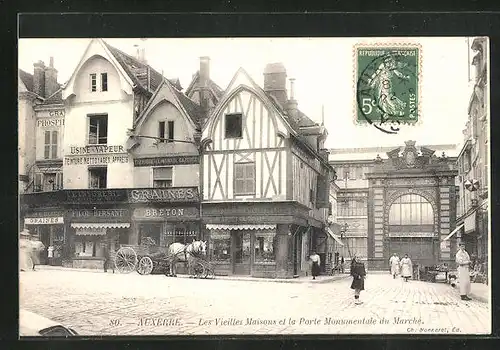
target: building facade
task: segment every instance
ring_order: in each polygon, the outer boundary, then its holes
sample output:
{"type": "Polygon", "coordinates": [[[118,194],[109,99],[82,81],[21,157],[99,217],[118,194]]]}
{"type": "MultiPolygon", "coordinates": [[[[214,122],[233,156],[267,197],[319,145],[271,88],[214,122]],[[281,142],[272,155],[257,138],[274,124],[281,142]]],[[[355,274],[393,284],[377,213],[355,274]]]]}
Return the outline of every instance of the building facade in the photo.
{"type": "Polygon", "coordinates": [[[309,265],[306,259],[312,250],[320,249],[326,234],[324,230],[328,212],[328,182],[331,175],[323,145],[327,133],[323,127],[313,122],[298,110],[292,88],[290,100],[287,96],[286,81],[286,70],[282,64],[269,64],[264,73],[264,89],[260,88],[242,68],[237,72],[204,126],[202,141],[203,152],[202,167],[203,175],[202,190],[203,198],[202,209],[211,260],[216,265],[216,274],[235,275],[249,275],[257,277],[290,277],[307,274],[309,265]]]}
{"type": "Polygon", "coordinates": [[[451,261],[455,240],[440,243],[455,227],[456,210],[455,199],[455,180],[456,172],[454,162],[456,158],[445,156],[445,152],[455,152],[455,146],[416,146],[415,141],[408,141],[404,148],[376,148],[337,150],[330,150],[330,163],[338,173],[337,182],[340,189],[338,196],[338,221],[344,228],[344,254],[350,256],[357,254],[367,261],[370,269],[388,269],[388,260],[393,253],[401,255],[408,254],[415,264],[428,265],[451,261]],[[435,155],[436,151],[442,152],[441,158],[435,155]]]}
{"type": "Polygon", "coordinates": [[[471,64],[474,68],[473,80],[474,84],[468,111],[468,120],[464,129],[464,143],[457,160],[458,176],[458,187],[459,197],[457,205],[457,226],[464,225],[458,233],[458,237],[466,244],[466,249],[470,254],[476,256],[483,264],[488,262],[488,250],[489,222],[488,212],[489,208],[489,156],[489,115],[488,74],[487,59],[489,54],[487,38],[475,38],[472,43],[471,48],[475,52],[471,64]]]}
{"type": "MultiPolygon", "coordinates": [[[[39,232],[48,227],[57,227],[55,239],[61,247],[59,263],[75,267],[103,267],[105,246],[114,251],[122,244],[139,244],[144,236],[152,238],[158,246],[166,246],[173,242],[188,242],[200,236],[199,159],[198,146],[201,133],[199,106],[183,94],[178,80],[168,80],[145,63],[144,57],[133,57],[111,46],[99,38],[90,42],[73,74],[60,90],[60,105],[38,107],[33,152],[37,161],[32,181],[35,185],[21,197],[21,220],[30,231],[39,232]]],[[[46,246],[55,244],[53,240],[44,242],[46,246]]]]}

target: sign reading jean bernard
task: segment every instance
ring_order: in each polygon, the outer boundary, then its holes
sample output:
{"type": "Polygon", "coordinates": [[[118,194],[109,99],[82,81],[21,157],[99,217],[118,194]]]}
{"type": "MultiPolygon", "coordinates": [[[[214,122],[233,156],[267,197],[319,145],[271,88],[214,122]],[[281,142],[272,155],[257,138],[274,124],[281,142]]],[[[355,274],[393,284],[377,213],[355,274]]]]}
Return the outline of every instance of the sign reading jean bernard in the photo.
{"type": "Polygon", "coordinates": [[[69,150],[69,154],[65,156],[64,165],[104,165],[112,163],[129,163],[129,156],[128,154],[122,145],[88,145],[86,146],[70,146],[69,150]]]}
{"type": "Polygon", "coordinates": [[[356,112],[355,117],[358,124],[368,123],[387,133],[397,133],[400,125],[417,123],[420,115],[420,98],[419,89],[421,48],[417,45],[410,44],[392,45],[386,44],[384,45],[371,45],[355,46],[355,66],[356,112]]]}

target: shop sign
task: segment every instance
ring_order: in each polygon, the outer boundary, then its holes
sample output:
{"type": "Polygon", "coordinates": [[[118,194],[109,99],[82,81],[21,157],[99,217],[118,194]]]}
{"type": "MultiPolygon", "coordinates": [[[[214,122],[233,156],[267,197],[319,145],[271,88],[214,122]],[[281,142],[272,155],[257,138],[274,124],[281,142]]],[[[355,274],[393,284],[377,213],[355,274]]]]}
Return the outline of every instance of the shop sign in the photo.
{"type": "Polygon", "coordinates": [[[100,217],[101,218],[120,218],[125,217],[129,215],[129,211],[126,209],[96,209],[92,210],[72,210],[72,217],[77,218],[90,218],[88,217],[96,218],[100,217]]]}
{"type": "Polygon", "coordinates": [[[198,200],[198,192],[196,187],[191,188],[175,188],[141,189],[137,189],[129,190],[129,202],[134,203],[159,202],[176,202],[189,201],[189,202],[198,200]]]}
{"type": "Polygon", "coordinates": [[[66,197],[66,201],[70,203],[75,203],[79,204],[84,203],[99,203],[122,202],[127,202],[127,193],[125,189],[107,190],[100,189],[94,190],[90,189],[88,190],[65,190],[66,197]]]}
{"type": "Polygon", "coordinates": [[[139,219],[164,218],[187,217],[198,217],[198,209],[193,207],[180,208],[178,207],[174,207],[172,208],[139,208],[135,209],[133,214],[134,218],[139,219]]]}
{"type": "Polygon", "coordinates": [[[50,127],[59,127],[64,126],[64,119],[57,118],[45,118],[41,119],[38,119],[37,122],[37,127],[43,128],[50,127]]]}
{"type": "Polygon", "coordinates": [[[112,163],[129,163],[129,158],[128,154],[122,145],[89,145],[87,146],[70,146],[69,153],[65,158],[65,165],[104,165],[112,163]]]}
{"type": "Polygon", "coordinates": [[[147,166],[163,166],[176,165],[195,164],[199,164],[200,160],[198,155],[191,156],[180,156],[164,157],[142,158],[134,159],[134,166],[138,167],[147,166]]]}
{"type": "Polygon", "coordinates": [[[129,163],[129,157],[127,153],[122,155],[117,155],[109,156],[111,155],[96,156],[98,155],[92,156],[75,156],[65,157],[65,165],[104,165],[114,163],[129,163]]]}
{"type": "Polygon", "coordinates": [[[90,145],[86,146],[70,146],[70,150],[69,155],[76,155],[97,154],[121,153],[126,153],[124,146],[120,145],[90,145]]]}
{"type": "Polygon", "coordinates": [[[48,224],[46,225],[55,224],[63,224],[64,222],[64,218],[62,217],[39,217],[37,218],[25,218],[25,225],[41,225],[48,224]]]}

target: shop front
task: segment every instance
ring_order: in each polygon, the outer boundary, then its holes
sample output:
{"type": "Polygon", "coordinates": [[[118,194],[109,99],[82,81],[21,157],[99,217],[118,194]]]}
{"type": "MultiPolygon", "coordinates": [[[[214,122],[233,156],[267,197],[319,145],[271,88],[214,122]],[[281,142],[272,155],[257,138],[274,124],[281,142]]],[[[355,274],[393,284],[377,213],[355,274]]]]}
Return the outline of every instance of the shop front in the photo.
{"type": "Polygon", "coordinates": [[[289,278],[305,274],[307,270],[308,239],[308,208],[295,202],[274,202],[236,203],[203,203],[203,219],[207,233],[209,257],[215,268],[216,275],[245,275],[255,277],[280,278],[289,278]]]}
{"type": "Polygon", "coordinates": [[[111,253],[119,249],[120,245],[129,243],[130,229],[131,225],[130,220],[130,210],[126,208],[94,208],[75,209],[69,210],[69,235],[71,244],[72,258],[72,267],[79,268],[103,268],[106,257],[106,249],[111,253]]]}
{"type": "Polygon", "coordinates": [[[65,217],[64,210],[58,211],[35,211],[27,213],[24,219],[24,227],[37,237],[43,244],[45,248],[40,254],[40,264],[58,265],[62,265],[63,248],[65,239],[65,231],[64,227],[65,217]]]}

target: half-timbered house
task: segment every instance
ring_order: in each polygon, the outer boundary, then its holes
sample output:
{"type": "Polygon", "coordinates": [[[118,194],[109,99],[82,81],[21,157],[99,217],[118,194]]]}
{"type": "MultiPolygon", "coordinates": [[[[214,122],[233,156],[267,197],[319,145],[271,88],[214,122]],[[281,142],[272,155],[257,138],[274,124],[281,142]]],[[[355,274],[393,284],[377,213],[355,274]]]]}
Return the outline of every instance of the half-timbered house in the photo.
{"type": "Polygon", "coordinates": [[[289,100],[286,88],[286,71],[282,64],[269,64],[264,71],[264,89],[258,86],[242,68],[238,70],[205,124],[202,136],[203,157],[202,162],[203,181],[201,185],[203,219],[209,244],[209,254],[218,274],[239,274],[257,277],[290,277],[307,274],[308,269],[307,256],[327,240],[324,229],[328,212],[328,184],[330,171],[323,145],[327,135],[325,128],[312,121],[299,110],[293,96],[293,83],[289,100]]]}

